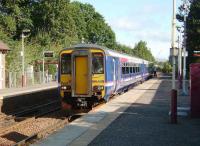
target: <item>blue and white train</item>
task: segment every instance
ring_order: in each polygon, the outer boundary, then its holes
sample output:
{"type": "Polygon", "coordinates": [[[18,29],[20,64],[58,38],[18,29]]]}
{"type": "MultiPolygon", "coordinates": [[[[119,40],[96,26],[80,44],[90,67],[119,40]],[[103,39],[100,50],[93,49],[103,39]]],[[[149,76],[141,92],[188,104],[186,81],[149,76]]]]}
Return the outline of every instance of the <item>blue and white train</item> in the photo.
{"type": "Polygon", "coordinates": [[[69,108],[90,107],[101,100],[108,101],[112,95],[126,91],[131,87],[138,82],[142,82],[148,79],[150,76],[148,69],[149,65],[148,61],[135,57],[123,54],[98,45],[90,44],[79,44],[72,47],[65,49],[60,52],[59,63],[59,88],[62,101],[63,108],[69,108]]]}

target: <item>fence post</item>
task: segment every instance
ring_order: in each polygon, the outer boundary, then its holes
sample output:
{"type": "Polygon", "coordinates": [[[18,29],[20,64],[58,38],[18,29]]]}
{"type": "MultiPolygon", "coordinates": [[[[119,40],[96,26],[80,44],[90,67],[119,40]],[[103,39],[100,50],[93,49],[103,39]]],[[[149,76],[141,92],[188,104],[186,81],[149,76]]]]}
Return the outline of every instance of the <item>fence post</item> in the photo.
{"type": "Polygon", "coordinates": [[[17,78],[17,72],[14,72],[14,76],[13,74],[14,78],[14,86],[16,89],[17,85],[17,80],[16,82],[17,78]]]}
{"type": "Polygon", "coordinates": [[[32,75],[33,73],[32,78],[32,85],[34,85],[34,83],[35,73],[33,71],[32,75]]]}
{"type": "Polygon", "coordinates": [[[40,85],[42,81],[41,76],[41,71],[39,69],[39,83],[40,85]]]}
{"type": "Polygon", "coordinates": [[[9,72],[9,88],[13,87],[12,86],[12,74],[13,73],[9,72]]]}

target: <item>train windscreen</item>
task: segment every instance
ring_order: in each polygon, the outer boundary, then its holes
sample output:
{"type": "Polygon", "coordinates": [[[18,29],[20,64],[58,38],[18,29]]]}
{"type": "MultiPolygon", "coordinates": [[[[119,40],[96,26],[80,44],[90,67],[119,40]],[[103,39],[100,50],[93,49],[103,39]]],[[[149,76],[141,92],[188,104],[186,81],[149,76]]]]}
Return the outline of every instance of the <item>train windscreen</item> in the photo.
{"type": "Polygon", "coordinates": [[[62,54],[61,59],[61,74],[71,74],[71,55],[69,54],[62,54]]]}
{"type": "Polygon", "coordinates": [[[104,72],[104,64],[103,66],[104,63],[103,58],[104,58],[102,53],[93,53],[92,56],[92,73],[95,74],[103,74],[104,72]]]}

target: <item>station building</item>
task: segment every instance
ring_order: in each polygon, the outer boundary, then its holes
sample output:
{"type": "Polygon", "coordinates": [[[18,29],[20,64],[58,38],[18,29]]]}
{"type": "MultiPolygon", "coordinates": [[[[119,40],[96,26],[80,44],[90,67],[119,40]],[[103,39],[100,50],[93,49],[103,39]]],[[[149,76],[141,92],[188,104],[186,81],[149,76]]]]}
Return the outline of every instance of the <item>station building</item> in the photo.
{"type": "Polygon", "coordinates": [[[8,46],[0,40],[0,89],[6,88],[5,87],[5,54],[8,53],[6,52],[10,50],[8,46]]]}

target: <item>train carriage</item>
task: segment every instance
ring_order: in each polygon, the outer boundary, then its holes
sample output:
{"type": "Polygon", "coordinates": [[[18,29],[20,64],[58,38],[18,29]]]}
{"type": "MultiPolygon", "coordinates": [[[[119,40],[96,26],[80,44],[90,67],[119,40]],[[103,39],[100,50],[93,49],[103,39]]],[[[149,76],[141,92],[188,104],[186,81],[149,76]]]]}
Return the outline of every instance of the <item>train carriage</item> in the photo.
{"type": "Polygon", "coordinates": [[[94,104],[102,100],[108,101],[110,97],[114,94],[128,90],[128,88],[137,82],[146,80],[149,76],[148,69],[148,64],[149,62],[139,58],[133,57],[116,52],[108,49],[104,47],[92,44],[78,44],[78,45],[62,50],[60,54],[59,67],[59,85],[60,93],[62,100],[63,106],[68,105],[72,106],[73,108],[86,107],[90,107],[94,104]]]}

